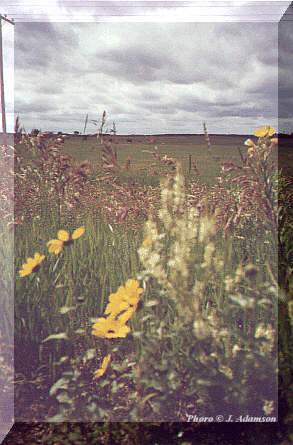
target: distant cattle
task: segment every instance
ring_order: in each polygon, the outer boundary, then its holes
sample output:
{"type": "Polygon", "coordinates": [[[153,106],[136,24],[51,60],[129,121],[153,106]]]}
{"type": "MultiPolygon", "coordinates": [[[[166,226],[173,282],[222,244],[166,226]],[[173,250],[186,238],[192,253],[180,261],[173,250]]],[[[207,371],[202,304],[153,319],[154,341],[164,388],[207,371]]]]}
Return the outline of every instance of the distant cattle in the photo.
{"type": "Polygon", "coordinates": [[[132,139],[131,138],[127,138],[127,143],[132,143],[132,139]]]}

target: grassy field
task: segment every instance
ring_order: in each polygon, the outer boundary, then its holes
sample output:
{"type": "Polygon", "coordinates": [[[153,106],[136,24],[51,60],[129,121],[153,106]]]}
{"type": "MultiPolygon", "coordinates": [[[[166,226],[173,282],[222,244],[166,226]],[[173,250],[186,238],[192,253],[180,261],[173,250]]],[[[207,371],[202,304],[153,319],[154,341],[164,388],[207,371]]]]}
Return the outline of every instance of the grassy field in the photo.
{"type": "MultiPolygon", "coordinates": [[[[244,142],[250,135],[214,135],[210,136],[213,157],[207,155],[207,148],[204,135],[162,135],[154,136],[154,145],[151,142],[152,137],[148,136],[130,135],[132,136],[117,136],[117,153],[119,162],[125,164],[130,157],[132,167],[144,167],[153,162],[153,156],[149,153],[144,153],[143,150],[152,150],[156,144],[161,154],[170,156],[182,161],[185,170],[189,171],[189,155],[191,155],[191,162],[195,163],[202,177],[202,182],[214,183],[219,171],[221,161],[226,160],[239,161],[239,155],[237,147],[240,147],[242,152],[245,152],[244,142]],[[131,143],[126,142],[131,139],[131,143]]],[[[87,140],[83,140],[81,136],[70,136],[65,140],[63,152],[71,156],[77,161],[81,162],[85,160],[96,162],[101,161],[101,145],[97,144],[95,136],[88,136],[87,140]]],[[[289,136],[279,139],[278,158],[278,165],[286,175],[291,175],[293,171],[293,138],[289,136]]]]}
{"type": "Polygon", "coordinates": [[[101,146],[94,139],[68,138],[55,153],[48,145],[34,145],[31,139],[17,146],[15,177],[15,205],[17,221],[15,232],[15,319],[16,417],[19,421],[40,420],[54,416],[55,420],[102,421],[110,417],[111,421],[145,420],[186,421],[186,412],[216,415],[218,411],[239,413],[245,410],[255,415],[275,415],[276,331],[278,301],[276,297],[277,262],[276,201],[276,151],[272,150],[269,159],[262,148],[248,156],[245,136],[216,136],[210,138],[211,147],[206,146],[204,136],[181,135],[173,136],[161,135],[152,144],[143,136],[120,137],[112,148],[118,167],[107,167],[101,146]],[[93,324],[103,316],[111,298],[120,304],[116,293],[120,287],[131,314],[128,324],[130,333],[112,338],[92,334],[93,324]],[[19,270],[36,251],[46,257],[28,276],[19,277],[19,270]],[[47,242],[58,238],[60,229],[68,231],[69,241],[61,241],[61,253],[48,252],[47,242]],[[185,181],[179,166],[175,169],[164,161],[165,156],[181,162],[185,181]],[[75,229],[84,226],[85,232],[77,239],[69,239],[75,229]],[[142,291],[128,290],[127,280],[134,280],[142,291]],[[251,392],[254,387],[264,387],[264,391],[256,397],[251,392]],[[143,150],[154,152],[157,145],[160,159],[143,150]],[[80,164],[88,160],[89,169],[86,173],[80,164]],[[111,354],[110,363],[103,368],[103,360],[111,354]],[[93,378],[99,368],[101,377],[93,378]],[[240,347],[241,367],[237,356],[240,347]]]}
{"type": "MultiPolygon", "coordinates": [[[[190,160],[192,165],[195,164],[201,175],[203,182],[211,184],[215,182],[216,178],[220,172],[222,160],[239,161],[240,157],[236,147],[241,145],[243,152],[243,144],[246,138],[245,136],[236,136],[232,137],[224,136],[211,137],[212,149],[212,156],[207,155],[207,148],[204,137],[204,136],[176,135],[172,136],[154,136],[154,144],[146,143],[148,138],[139,136],[130,136],[132,143],[127,143],[127,137],[117,137],[117,157],[119,162],[125,165],[128,159],[130,159],[132,168],[136,169],[147,167],[155,160],[151,153],[146,153],[145,150],[153,151],[156,144],[162,156],[166,155],[181,162],[185,172],[189,172],[190,160]]],[[[81,137],[73,137],[66,140],[64,144],[64,152],[80,162],[87,159],[94,162],[101,160],[101,146],[96,143],[96,138],[89,138],[84,142],[81,137]]]]}

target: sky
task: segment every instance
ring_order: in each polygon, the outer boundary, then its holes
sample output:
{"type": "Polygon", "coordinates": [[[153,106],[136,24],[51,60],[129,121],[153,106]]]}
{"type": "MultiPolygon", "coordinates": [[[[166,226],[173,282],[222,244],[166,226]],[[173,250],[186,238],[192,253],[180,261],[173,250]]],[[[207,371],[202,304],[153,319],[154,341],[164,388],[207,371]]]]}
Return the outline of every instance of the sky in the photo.
{"type": "MultiPolygon", "coordinates": [[[[15,20],[15,26],[3,23],[4,71],[7,131],[13,131],[16,115],[27,131],[37,128],[43,131],[68,132],[83,131],[85,117],[88,113],[87,133],[96,133],[98,128],[93,121],[99,124],[104,110],[107,114],[106,129],[110,129],[114,120],[118,134],[203,133],[202,123],[206,122],[209,133],[253,134],[254,129],[266,124],[278,129],[278,30],[279,22],[289,5],[289,1],[219,2],[138,2],[40,1],[8,0],[0,12],[15,20]]],[[[282,67],[279,74],[282,80],[279,93],[283,99],[279,131],[293,131],[292,116],[293,94],[292,86],[293,34],[291,23],[284,21],[282,42],[279,46],[279,57],[282,67]]]]}

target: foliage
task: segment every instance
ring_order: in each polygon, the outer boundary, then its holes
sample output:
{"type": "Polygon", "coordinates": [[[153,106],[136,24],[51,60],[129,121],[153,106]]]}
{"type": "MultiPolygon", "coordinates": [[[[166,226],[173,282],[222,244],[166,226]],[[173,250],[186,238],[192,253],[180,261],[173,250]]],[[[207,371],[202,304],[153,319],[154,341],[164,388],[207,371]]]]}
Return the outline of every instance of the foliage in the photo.
{"type": "MultiPolygon", "coordinates": [[[[274,391],[270,383],[276,379],[276,327],[273,321],[276,307],[277,290],[262,268],[248,263],[244,268],[241,264],[235,269],[234,265],[243,260],[241,251],[231,255],[235,248],[231,239],[216,239],[216,224],[212,216],[199,216],[186,203],[182,173],[178,170],[174,180],[165,184],[161,191],[162,203],[157,220],[153,217],[146,224],[147,243],[138,250],[145,269],[141,277],[153,277],[160,287],[156,298],[152,300],[152,306],[158,307],[159,311],[144,312],[149,324],[141,333],[141,351],[137,381],[145,388],[140,396],[142,408],[148,404],[161,420],[174,420],[170,413],[183,419],[187,411],[187,404],[202,415],[215,417],[218,412],[224,414],[246,412],[267,414],[265,404],[270,401],[272,406],[276,403],[274,391]],[[169,322],[170,305],[175,313],[169,322]],[[242,330],[237,329],[241,319],[242,330]],[[266,388],[262,394],[259,387],[266,388]],[[182,404],[180,413],[178,401],[182,404]]],[[[266,263],[265,252],[258,252],[259,256],[266,263]]]]}
{"type": "MultiPolygon", "coordinates": [[[[16,280],[16,344],[22,343],[30,354],[26,357],[18,351],[19,396],[28,378],[37,379],[41,368],[45,373],[44,380],[51,391],[49,416],[61,420],[111,421],[116,420],[186,420],[186,413],[199,412],[216,415],[217,411],[240,413],[242,407],[254,412],[274,415],[273,396],[270,384],[276,374],[276,328],[274,321],[278,293],[276,277],[276,167],[274,163],[274,144],[266,132],[243,153],[243,149],[237,155],[241,162],[224,163],[221,175],[212,186],[204,184],[197,169],[190,170],[184,179],[177,159],[171,155],[161,155],[157,146],[149,151],[156,162],[135,169],[132,161],[122,162],[120,152],[104,141],[99,161],[76,166],[73,157],[63,154],[67,143],[41,134],[34,137],[22,135],[15,148],[17,238],[16,271],[33,251],[44,254],[45,245],[61,228],[71,233],[74,228],[85,225],[85,235],[79,240],[61,249],[60,253],[49,252],[37,271],[16,280]],[[124,338],[93,338],[90,328],[105,311],[109,295],[130,278],[140,278],[144,290],[137,309],[130,321],[131,333],[124,338]],[[259,398],[253,392],[261,386],[265,386],[259,398]],[[160,189],[153,180],[164,176],[160,189]],[[111,360],[105,367],[103,360],[111,354],[111,360]],[[98,379],[94,379],[96,370],[103,370],[98,379]],[[144,239],[141,228],[146,221],[144,239]]],[[[285,323],[281,339],[288,351],[289,333],[285,323]]],[[[215,157],[210,143],[208,151],[216,171],[221,170],[215,157]]],[[[284,389],[289,381],[289,368],[286,368],[284,389]]],[[[290,273],[286,272],[286,291],[289,285],[290,273]]],[[[289,242],[284,241],[284,248],[287,252],[289,242]]]]}

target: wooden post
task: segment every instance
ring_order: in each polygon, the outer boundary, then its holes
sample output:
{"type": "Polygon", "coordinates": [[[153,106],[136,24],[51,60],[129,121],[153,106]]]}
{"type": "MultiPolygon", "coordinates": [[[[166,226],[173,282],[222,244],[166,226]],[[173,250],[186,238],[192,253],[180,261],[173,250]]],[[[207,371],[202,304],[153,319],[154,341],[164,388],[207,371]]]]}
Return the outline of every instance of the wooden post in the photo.
{"type": "Polygon", "coordinates": [[[189,155],[189,174],[191,173],[192,161],[192,157],[190,153],[189,155]]]}
{"type": "Polygon", "coordinates": [[[0,16],[0,78],[1,98],[1,104],[2,124],[2,131],[5,139],[6,131],[6,127],[5,106],[4,85],[3,64],[3,52],[2,31],[2,20],[3,20],[14,25],[16,24],[12,21],[1,15],[0,16]]]}
{"type": "Polygon", "coordinates": [[[0,78],[1,98],[1,105],[2,125],[2,130],[3,134],[6,134],[6,128],[5,109],[4,89],[3,64],[3,60],[2,41],[2,18],[0,15],[0,78]]]}

